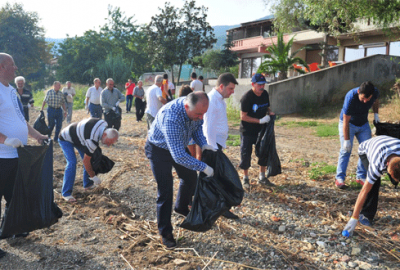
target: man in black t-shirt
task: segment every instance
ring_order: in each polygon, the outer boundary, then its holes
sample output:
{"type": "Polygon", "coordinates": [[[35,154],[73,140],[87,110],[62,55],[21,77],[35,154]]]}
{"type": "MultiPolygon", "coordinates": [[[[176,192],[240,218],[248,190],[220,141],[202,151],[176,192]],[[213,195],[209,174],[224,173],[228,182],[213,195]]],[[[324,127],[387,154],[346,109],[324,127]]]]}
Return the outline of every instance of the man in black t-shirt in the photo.
{"type": "MultiPolygon", "coordinates": [[[[257,73],[252,78],[252,89],[242,96],[241,102],[241,123],[240,127],[241,141],[241,161],[239,167],[244,170],[243,186],[249,189],[249,183],[248,170],[251,164],[252,145],[256,143],[258,135],[261,129],[261,125],[270,122],[270,115],[275,115],[270,109],[270,104],[268,92],[264,88],[266,82],[265,77],[261,74],[257,73]]],[[[265,176],[266,164],[259,160],[257,165],[260,165],[260,170],[258,183],[271,186],[275,186],[265,176]]]]}

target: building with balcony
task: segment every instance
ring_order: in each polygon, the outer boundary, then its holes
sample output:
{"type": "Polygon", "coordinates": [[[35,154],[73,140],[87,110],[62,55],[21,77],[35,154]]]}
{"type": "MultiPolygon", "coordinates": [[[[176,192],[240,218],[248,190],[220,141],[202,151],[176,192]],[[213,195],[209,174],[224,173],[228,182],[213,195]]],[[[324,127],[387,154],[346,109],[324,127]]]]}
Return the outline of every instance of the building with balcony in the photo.
{"type": "MultiPolygon", "coordinates": [[[[293,52],[304,46],[309,47],[297,54],[297,56],[303,59],[309,64],[315,63],[322,65],[322,44],[327,43],[325,64],[329,62],[336,64],[350,61],[377,54],[382,54],[400,56],[400,34],[387,36],[382,30],[367,22],[356,23],[357,33],[353,34],[343,34],[337,38],[328,36],[324,33],[311,30],[305,30],[297,31],[288,34],[284,34],[284,41],[289,41],[294,35],[294,41],[292,47],[293,52]]],[[[258,20],[243,23],[238,27],[227,30],[227,36],[232,40],[233,44],[232,50],[238,54],[240,60],[239,67],[239,78],[250,78],[257,70],[263,60],[267,47],[277,42],[277,37],[273,30],[273,16],[271,15],[258,20]]],[[[299,75],[298,72],[289,72],[288,75],[290,77],[299,75]]]]}

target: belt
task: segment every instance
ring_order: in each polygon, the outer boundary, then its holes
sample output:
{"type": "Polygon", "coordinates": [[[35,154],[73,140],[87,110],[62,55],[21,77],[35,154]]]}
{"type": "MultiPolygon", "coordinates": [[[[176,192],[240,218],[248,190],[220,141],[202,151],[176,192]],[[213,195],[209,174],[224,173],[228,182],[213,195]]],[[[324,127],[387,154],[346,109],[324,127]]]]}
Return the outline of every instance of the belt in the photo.
{"type": "Polygon", "coordinates": [[[48,108],[55,109],[60,109],[61,107],[58,108],[54,107],[48,106],[48,108]]]}

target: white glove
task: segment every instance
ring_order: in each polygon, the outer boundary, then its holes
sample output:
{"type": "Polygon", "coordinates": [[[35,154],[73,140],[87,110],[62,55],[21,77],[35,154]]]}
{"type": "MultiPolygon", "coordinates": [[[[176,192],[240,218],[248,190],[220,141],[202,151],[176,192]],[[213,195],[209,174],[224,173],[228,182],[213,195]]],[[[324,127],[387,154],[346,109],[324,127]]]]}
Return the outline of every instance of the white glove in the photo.
{"type": "Polygon", "coordinates": [[[351,151],[351,144],[350,140],[345,140],[343,145],[343,149],[348,153],[352,152],[351,151]]]}
{"type": "Polygon", "coordinates": [[[271,116],[267,115],[266,116],[260,119],[259,120],[260,125],[261,124],[268,123],[270,121],[270,117],[271,116]]]}
{"type": "Polygon", "coordinates": [[[206,150],[210,150],[214,152],[217,151],[215,148],[210,145],[206,144],[202,146],[202,151],[206,150]]]}
{"type": "Polygon", "coordinates": [[[93,181],[95,185],[100,185],[101,183],[101,181],[99,177],[95,176],[92,178],[88,178],[93,181]]]}
{"type": "Polygon", "coordinates": [[[85,106],[85,110],[88,110],[88,106],[86,104],[85,106]]]}
{"type": "Polygon", "coordinates": [[[112,110],[115,111],[116,111],[116,107],[113,107],[112,110]]]}
{"type": "Polygon", "coordinates": [[[378,113],[374,113],[374,121],[376,122],[380,122],[379,115],[378,113]]]}
{"type": "Polygon", "coordinates": [[[68,94],[68,98],[69,96],[72,100],[73,96],[70,94],[68,94]]]}
{"type": "Polygon", "coordinates": [[[117,107],[120,103],[120,101],[117,101],[115,105],[117,107]]]}
{"type": "Polygon", "coordinates": [[[350,237],[352,235],[358,222],[358,219],[356,219],[353,217],[351,217],[351,218],[346,225],[343,230],[349,231],[348,232],[350,237]]]}
{"type": "Polygon", "coordinates": [[[31,106],[31,104],[28,103],[27,106],[29,109],[31,106]]]}
{"type": "Polygon", "coordinates": [[[213,168],[207,165],[207,167],[203,170],[203,174],[204,172],[207,176],[208,177],[212,177],[214,175],[214,171],[213,168]]]}
{"type": "Polygon", "coordinates": [[[4,142],[4,145],[10,146],[15,148],[19,147],[23,147],[23,143],[17,138],[6,138],[4,142]]]}

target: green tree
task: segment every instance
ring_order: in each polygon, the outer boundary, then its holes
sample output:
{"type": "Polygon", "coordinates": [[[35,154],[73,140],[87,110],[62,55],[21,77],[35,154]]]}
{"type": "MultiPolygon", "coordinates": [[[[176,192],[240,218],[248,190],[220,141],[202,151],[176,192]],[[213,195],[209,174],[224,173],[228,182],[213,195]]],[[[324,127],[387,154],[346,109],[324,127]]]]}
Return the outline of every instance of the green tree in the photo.
{"type": "Polygon", "coordinates": [[[235,66],[238,65],[238,58],[237,54],[233,51],[231,49],[233,46],[232,40],[232,36],[230,35],[228,35],[226,39],[226,41],[223,45],[224,49],[221,52],[221,60],[220,65],[224,72],[228,71],[230,68],[235,66]]]}
{"type": "Polygon", "coordinates": [[[178,64],[180,74],[182,66],[185,62],[190,61],[195,57],[200,55],[207,49],[211,48],[212,44],[216,42],[213,29],[207,21],[207,10],[204,6],[196,7],[194,0],[190,1],[186,1],[184,5],[181,9],[176,8],[166,1],[164,9],[159,8],[160,13],[152,17],[150,22],[146,29],[146,33],[148,37],[148,51],[152,58],[152,62],[160,64],[165,68],[171,69],[173,79],[173,66],[178,64]]]}
{"type": "Polygon", "coordinates": [[[36,12],[25,12],[22,4],[15,3],[14,5],[7,3],[0,9],[0,51],[5,52],[13,56],[15,62],[19,69],[18,73],[23,76],[28,76],[39,71],[44,65],[48,63],[51,57],[50,53],[44,38],[44,30],[38,24],[40,20],[36,12]]]}
{"type": "MultiPolygon", "coordinates": [[[[299,63],[306,67],[308,67],[307,63],[303,59],[294,56],[302,50],[306,49],[306,47],[303,47],[296,51],[291,52],[291,48],[294,40],[294,35],[286,44],[284,41],[282,32],[278,32],[277,37],[277,44],[274,43],[266,49],[269,53],[264,56],[265,61],[262,62],[257,72],[262,73],[274,74],[279,71],[278,81],[279,80],[287,79],[287,72],[294,69],[293,64],[299,63]]],[[[301,70],[297,70],[301,73],[304,72],[301,70]]]]}

